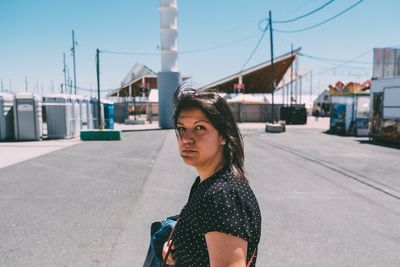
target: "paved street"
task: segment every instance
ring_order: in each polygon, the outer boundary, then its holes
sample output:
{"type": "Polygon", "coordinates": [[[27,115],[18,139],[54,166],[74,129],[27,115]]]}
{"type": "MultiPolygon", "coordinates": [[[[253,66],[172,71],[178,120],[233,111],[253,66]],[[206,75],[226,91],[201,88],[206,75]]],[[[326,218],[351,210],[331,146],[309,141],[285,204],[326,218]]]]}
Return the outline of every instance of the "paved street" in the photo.
{"type": "MultiPolygon", "coordinates": [[[[0,266],[142,266],[149,240],[149,226],[152,221],[178,213],[186,201],[189,189],[196,174],[194,170],[184,165],[178,155],[174,130],[147,130],[124,132],[122,141],[100,142],[77,142],[67,147],[0,169],[0,266]]],[[[322,119],[318,122],[312,121],[306,126],[287,126],[287,132],[280,134],[265,133],[263,124],[240,125],[245,139],[246,167],[251,184],[259,200],[263,216],[262,233],[257,266],[400,266],[400,149],[368,143],[367,138],[343,137],[326,134],[327,121],[322,119]]]]}

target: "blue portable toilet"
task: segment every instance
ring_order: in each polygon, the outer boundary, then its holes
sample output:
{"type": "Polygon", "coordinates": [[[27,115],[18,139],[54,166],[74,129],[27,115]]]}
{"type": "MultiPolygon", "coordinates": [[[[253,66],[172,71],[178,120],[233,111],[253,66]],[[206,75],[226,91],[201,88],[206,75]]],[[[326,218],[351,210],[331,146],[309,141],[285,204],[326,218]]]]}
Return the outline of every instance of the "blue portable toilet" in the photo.
{"type": "Polygon", "coordinates": [[[98,124],[100,119],[101,124],[103,127],[104,129],[104,113],[103,102],[101,99],[100,104],[100,114],[98,114],[98,102],[97,98],[90,98],[90,110],[92,121],[91,125],[89,125],[93,127],[93,129],[98,129],[98,124]]]}
{"type": "Polygon", "coordinates": [[[107,100],[103,100],[104,113],[105,129],[114,129],[114,106],[112,101],[107,100]]]}

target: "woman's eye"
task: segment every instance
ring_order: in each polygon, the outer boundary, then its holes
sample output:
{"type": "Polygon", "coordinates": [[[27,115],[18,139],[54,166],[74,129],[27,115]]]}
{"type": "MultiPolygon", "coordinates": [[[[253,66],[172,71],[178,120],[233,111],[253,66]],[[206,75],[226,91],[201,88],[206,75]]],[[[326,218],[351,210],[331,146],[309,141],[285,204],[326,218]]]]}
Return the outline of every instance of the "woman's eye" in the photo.
{"type": "Polygon", "coordinates": [[[180,132],[182,132],[186,129],[183,127],[177,127],[177,130],[180,132]]]}
{"type": "Polygon", "coordinates": [[[197,125],[195,128],[195,130],[204,130],[205,128],[205,127],[201,125],[197,125]]]}

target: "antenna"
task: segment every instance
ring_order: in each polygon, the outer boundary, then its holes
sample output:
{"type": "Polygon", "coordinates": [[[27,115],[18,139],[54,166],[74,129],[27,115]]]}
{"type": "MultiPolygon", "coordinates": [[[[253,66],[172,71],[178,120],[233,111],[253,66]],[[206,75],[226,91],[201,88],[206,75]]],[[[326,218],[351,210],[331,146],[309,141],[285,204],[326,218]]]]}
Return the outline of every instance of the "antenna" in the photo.
{"type": "Polygon", "coordinates": [[[76,55],[75,45],[79,45],[78,44],[75,40],[74,34],[74,30],[72,30],[72,48],[71,48],[73,59],[73,67],[74,83],[74,94],[76,94],[76,88],[77,90],[76,83],[76,68],[75,53],[76,55]]]}

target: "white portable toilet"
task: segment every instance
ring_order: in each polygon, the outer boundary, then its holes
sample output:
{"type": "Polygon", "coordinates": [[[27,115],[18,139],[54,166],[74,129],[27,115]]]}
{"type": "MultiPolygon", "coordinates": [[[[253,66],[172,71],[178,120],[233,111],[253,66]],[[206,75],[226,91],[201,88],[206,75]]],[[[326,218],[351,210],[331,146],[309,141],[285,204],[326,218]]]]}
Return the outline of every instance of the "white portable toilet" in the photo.
{"type": "Polygon", "coordinates": [[[71,95],[72,109],[73,125],[72,129],[73,133],[74,138],[75,137],[79,136],[80,132],[81,121],[80,116],[80,103],[81,101],[79,96],[75,95],[71,95]]]}
{"type": "Polygon", "coordinates": [[[88,124],[88,129],[93,129],[95,128],[94,123],[94,111],[92,105],[93,105],[92,101],[90,97],[85,97],[85,98],[87,101],[87,108],[88,124]]]}
{"type": "Polygon", "coordinates": [[[85,129],[89,129],[89,103],[90,99],[88,97],[82,96],[80,98],[80,113],[81,123],[80,127],[82,130],[85,129]]]}
{"type": "Polygon", "coordinates": [[[14,137],[14,131],[13,112],[14,96],[10,94],[2,93],[0,93],[0,141],[9,140],[13,139],[14,137]]]}
{"type": "Polygon", "coordinates": [[[31,93],[17,93],[14,98],[14,132],[16,141],[40,140],[42,137],[42,110],[41,99],[39,95],[31,93]]]}
{"type": "Polygon", "coordinates": [[[47,134],[48,138],[55,139],[67,139],[73,137],[73,132],[72,130],[74,121],[72,119],[72,101],[70,95],[64,94],[51,94],[44,97],[44,104],[46,112],[47,124],[47,134]]]}

